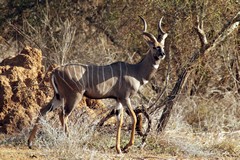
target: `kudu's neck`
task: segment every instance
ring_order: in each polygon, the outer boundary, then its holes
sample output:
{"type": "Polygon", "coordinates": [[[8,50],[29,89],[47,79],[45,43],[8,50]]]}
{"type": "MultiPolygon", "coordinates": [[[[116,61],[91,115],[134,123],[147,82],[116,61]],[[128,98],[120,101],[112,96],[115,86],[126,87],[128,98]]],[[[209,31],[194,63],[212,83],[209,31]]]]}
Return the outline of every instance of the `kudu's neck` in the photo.
{"type": "Polygon", "coordinates": [[[145,80],[150,80],[154,74],[157,70],[160,63],[160,60],[156,60],[153,56],[150,50],[149,50],[145,57],[137,64],[139,75],[141,75],[141,77],[145,80]]]}

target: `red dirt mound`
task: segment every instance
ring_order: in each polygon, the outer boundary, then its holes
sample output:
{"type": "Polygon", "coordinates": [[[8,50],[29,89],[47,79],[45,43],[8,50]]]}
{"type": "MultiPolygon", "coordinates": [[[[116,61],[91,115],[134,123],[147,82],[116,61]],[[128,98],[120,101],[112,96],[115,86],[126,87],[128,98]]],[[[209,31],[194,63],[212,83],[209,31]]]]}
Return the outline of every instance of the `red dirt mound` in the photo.
{"type": "MultiPolygon", "coordinates": [[[[32,119],[36,117],[41,107],[48,102],[52,95],[52,89],[49,83],[49,73],[45,74],[45,67],[41,64],[42,58],[42,52],[37,49],[29,47],[25,47],[20,53],[14,57],[3,60],[0,64],[0,133],[12,134],[21,131],[25,127],[29,125],[32,119]]],[[[96,105],[103,107],[104,105],[100,101],[92,100],[87,103],[87,104],[96,105]]],[[[86,99],[80,104],[86,105],[86,99]]],[[[98,107],[92,107],[95,108],[100,108],[98,107]]]]}

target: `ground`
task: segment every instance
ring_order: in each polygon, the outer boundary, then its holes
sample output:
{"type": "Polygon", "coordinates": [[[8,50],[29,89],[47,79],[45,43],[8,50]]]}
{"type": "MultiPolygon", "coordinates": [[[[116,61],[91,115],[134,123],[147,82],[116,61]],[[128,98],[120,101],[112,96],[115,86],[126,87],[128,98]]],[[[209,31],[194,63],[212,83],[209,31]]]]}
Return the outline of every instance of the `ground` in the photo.
{"type": "MultiPolygon", "coordinates": [[[[43,150],[35,149],[30,149],[26,146],[0,146],[0,159],[3,160],[11,160],[9,159],[24,160],[28,159],[37,160],[49,160],[49,159],[53,160],[58,159],[62,159],[58,157],[57,158],[56,154],[49,152],[46,154],[43,150]]],[[[110,153],[106,156],[107,155],[99,155],[102,156],[104,159],[104,157],[108,157],[108,159],[145,159],[149,160],[166,159],[184,159],[184,157],[180,157],[167,155],[161,154],[163,155],[151,155],[145,152],[144,150],[144,152],[140,154],[132,153],[124,153],[119,155],[116,153],[110,153]]],[[[98,159],[97,156],[92,159],[98,159]]],[[[202,159],[200,158],[191,158],[194,159],[202,159]]]]}

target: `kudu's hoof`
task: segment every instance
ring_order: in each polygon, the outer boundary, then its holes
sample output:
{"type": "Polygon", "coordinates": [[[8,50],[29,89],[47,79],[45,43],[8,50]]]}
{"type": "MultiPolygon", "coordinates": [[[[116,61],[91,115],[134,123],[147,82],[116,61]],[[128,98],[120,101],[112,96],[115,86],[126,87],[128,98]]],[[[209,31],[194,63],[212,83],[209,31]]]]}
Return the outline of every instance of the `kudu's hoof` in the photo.
{"type": "Polygon", "coordinates": [[[111,146],[110,149],[112,149],[116,148],[116,150],[118,154],[122,154],[122,153],[121,149],[119,149],[115,146],[111,146]]]}
{"type": "Polygon", "coordinates": [[[127,145],[122,149],[123,153],[128,153],[129,151],[129,145],[127,145]]]}
{"type": "Polygon", "coordinates": [[[122,153],[121,149],[117,149],[117,153],[119,154],[123,154],[122,153]]]}
{"type": "Polygon", "coordinates": [[[123,153],[128,153],[129,152],[129,148],[123,148],[122,152],[123,150],[123,153]]]}
{"type": "Polygon", "coordinates": [[[29,149],[32,149],[32,141],[31,143],[28,139],[28,145],[29,149]]]}

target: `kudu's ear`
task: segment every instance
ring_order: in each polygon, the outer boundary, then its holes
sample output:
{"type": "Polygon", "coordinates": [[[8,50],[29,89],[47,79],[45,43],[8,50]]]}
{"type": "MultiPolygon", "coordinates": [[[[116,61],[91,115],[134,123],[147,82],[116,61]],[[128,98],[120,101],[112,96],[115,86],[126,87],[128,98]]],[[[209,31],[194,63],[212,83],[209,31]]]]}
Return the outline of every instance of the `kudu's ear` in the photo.
{"type": "Polygon", "coordinates": [[[160,42],[164,47],[165,41],[166,37],[167,39],[168,34],[164,31],[163,30],[161,26],[163,17],[162,17],[159,22],[158,25],[158,36],[157,41],[160,42]]]}

